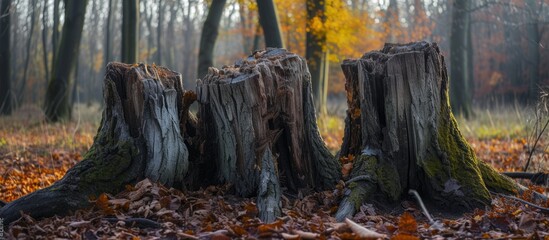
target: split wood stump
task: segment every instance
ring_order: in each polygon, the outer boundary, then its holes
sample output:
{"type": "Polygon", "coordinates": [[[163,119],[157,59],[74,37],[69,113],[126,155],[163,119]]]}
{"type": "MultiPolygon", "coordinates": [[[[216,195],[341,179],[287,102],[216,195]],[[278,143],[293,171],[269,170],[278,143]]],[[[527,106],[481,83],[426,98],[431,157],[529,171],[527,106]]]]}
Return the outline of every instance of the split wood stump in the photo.
{"type": "Polygon", "coordinates": [[[379,202],[394,202],[405,196],[409,189],[415,189],[425,197],[440,206],[457,212],[485,206],[490,203],[490,191],[505,193],[515,192],[518,188],[514,181],[500,174],[483,162],[477,159],[472,149],[460,133],[450,107],[448,96],[448,77],[445,62],[436,43],[419,42],[402,45],[398,44],[386,44],[382,50],[367,53],[362,58],[343,61],[342,67],[346,80],[347,101],[348,107],[344,137],[339,156],[355,155],[346,194],[335,217],[340,221],[354,214],[364,201],[375,199],[379,202]]]}
{"type": "Polygon", "coordinates": [[[104,84],[104,94],[105,108],[103,112],[101,124],[92,146],[80,162],[70,169],[63,178],[51,186],[37,191],[9,203],[0,209],[0,217],[8,224],[20,217],[20,210],[36,218],[65,214],[69,211],[89,206],[89,198],[105,192],[115,194],[122,190],[125,185],[134,183],[145,178],[160,182],[168,186],[181,185],[188,168],[188,150],[184,142],[184,130],[189,119],[188,106],[192,101],[183,89],[181,75],[163,67],[110,63],[107,68],[104,84]]]}
{"type": "Polygon", "coordinates": [[[207,76],[197,83],[197,100],[199,104],[199,124],[198,131],[202,139],[201,148],[202,169],[210,169],[205,174],[219,183],[232,183],[237,194],[244,197],[257,196],[258,208],[263,221],[273,221],[280,213],[280,200],[281,188],[294,192],[309,189],[324,189],[334,187],[341,175],[340,162],[331,155],[320,136],[317,126],[311,91],[311,81],[305,59],[283,49],[268,49],[264,51],[259,51],[248,57],[239,61],[233,66],[227,66],[220,69],[210,68],[207,76]]]}

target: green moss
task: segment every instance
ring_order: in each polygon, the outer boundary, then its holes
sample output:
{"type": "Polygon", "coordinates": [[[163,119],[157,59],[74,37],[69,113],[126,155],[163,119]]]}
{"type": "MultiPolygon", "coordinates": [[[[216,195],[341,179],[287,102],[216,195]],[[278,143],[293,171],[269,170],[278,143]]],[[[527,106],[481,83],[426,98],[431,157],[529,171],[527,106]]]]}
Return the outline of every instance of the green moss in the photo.
{"type": "Polygon", "coordinates": [[[353,169],[351,173],[351,177],[366,175],[370,176],[376,182],[368,181],[359,181],[350,183],[348,187],[351,191],[349,197],[349,201],[354,205],[355,209],[358,209],[366,199],[370,197],[378,191],[382,192],[390,201],[397,201],[400,197],[402,193],[402,189],[401,187],[398,173],[395,167],[391,163],[384,161],[379,161],[377,157],[373,156],[360,155],[354,160],[353,169]]]}
{"type": "Polygon", "coordinates": [[[457,127],[457,123],[452,113],[448,112],[449,109],[443,109],[438,125],[438,142],[442,152],[446,154],[446,158],[441,160],[446,160],[449,167],[447,170],[449,175],[446,179],[442,178],[441,187],[444,190],[444,184],[451,179],[456,179],[465,195],[460,201],[465,201],[474,202],[479,201],[485,204],[489,204],[490,200],[490,196],[484,184],[479,167],[479,162],[472,149],[461,134],[457,127]],[[472,199],[477,201],[470,201],[472,199]]]}
{"type": "Polygon", "coordinates": [[[484,162],[480,161],[479,166],[484,182],[489,190],[501,193],[516,194],[517,190],[517,186],[512,179],[499,173],[494,169],[488,165],[484,162]]]}
{"type": "Polygon", "coordinates": [[[443,173],[445,172],[441,162],[438,157],[431,155],[427,157],[427,158],[420,162],[421,165],[423,169],[429,178],[434,178],[432,177],[440,176],[442,173],[447,179],[447,175],[443,173]]]}
{"type": "Polygon", "coordinates": [[[379,186],[382,192],[385,193],[388,198],[393,201],[398,201],[402,193],[402,189],[400,184],[399,175],[394,165],[384,161],[377,166],[376,173],[379,186]]]}

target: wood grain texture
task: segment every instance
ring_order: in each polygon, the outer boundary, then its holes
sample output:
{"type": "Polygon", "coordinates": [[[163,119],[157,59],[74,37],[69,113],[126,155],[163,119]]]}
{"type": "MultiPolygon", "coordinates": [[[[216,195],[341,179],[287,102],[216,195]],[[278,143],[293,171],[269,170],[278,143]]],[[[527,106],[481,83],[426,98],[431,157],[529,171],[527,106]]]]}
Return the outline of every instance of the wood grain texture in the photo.
{"type": "Polygon", "coordinates": [[[386,202],[393,202],[402,198],[408,189],[416,189],[443,209],[450,209],[454,211],[465,211],[484,206],[490,203],[489,189],[504,192],[515,192],[516,184],[490,167],[479,162],[471,148],[462,136],[452,113],[448,98],[448,78],[444,58],[436,44],[423,42],[405,44],[386,44],[382,50],[366,53],[362,58],[343,61],[342,68],[346,78],[347,101],[349,108],[347,112],[345,133],[340,156],[357,155],[350,177],[366,175],[376,179],[375,183],[366,181],[357,182],[348,186],[350,190],[343,202],[350,201],[355,209],[342,205],[337,215],[339,221],[352,214],[362,202],[370,198],[381,199],[386,202]],[[378,190],[373,190],[366,185],[373,185],[378,190]]]}
{"type": "Polygon", "coordinates": [[[232,66],[226,66],[221,69],[210,68],[208,76],[198,82],[197,91],[200,123],[199,130],[202,140],[202,157],[203,165],[215,174],[217,183],[234,183],[234,189],[239,196],[256,196],[261,182],[265,180],[259,175],[263,170],[262,160],[267,150],[271,151],[278,170],[280,185],[291,191],[322,189],[333,187],[340,177],[340,164],[327,149],[318,131],[311,92],[311,81],[305,60],[297,55],[282,49],[271,48],[264,51],[259,51],[248,57],[238,61],[232,66]]]}

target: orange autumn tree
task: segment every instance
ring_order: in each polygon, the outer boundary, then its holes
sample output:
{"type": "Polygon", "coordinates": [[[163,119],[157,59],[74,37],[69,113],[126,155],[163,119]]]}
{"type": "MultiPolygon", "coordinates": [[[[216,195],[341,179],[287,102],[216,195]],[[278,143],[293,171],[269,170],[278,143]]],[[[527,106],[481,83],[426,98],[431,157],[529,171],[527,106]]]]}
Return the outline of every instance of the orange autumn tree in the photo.
{"type": "MultiPolygon", "coordinates": [[[[382,28],[375,23],[375,12],[367,8],[357,8],[350,6],[348,2],[341,0],[334,0],[314,1],[324,6],[314,11],[308,10],[313,14],[307,17],[307,1],[276,0],[276,5],[280,13],[280,23],[288,50],[295,52],[301,55],[305,55],[307,46],[307,33],[313,36],[312,40],[325,39],[314,43],[320,43],[320,47],[315,50],[325,52],[325,65],[312,58],[307,59],[310,69],[323,64],[323,79],[313,79],[313,89],[317,88],[314,83],[320,85],[314,97],[319,99],[317,109],[326,106],[326,97],[329,89],[341,92],[345,89],[341,72],[327,73],[329,62],[339,64],[342,59],[356,57],[360,57],[363,52],[381,48],[385,34],[382,28]]],[[[321,56],[324,54],[309,54],[309,56],[321,56]]]]}

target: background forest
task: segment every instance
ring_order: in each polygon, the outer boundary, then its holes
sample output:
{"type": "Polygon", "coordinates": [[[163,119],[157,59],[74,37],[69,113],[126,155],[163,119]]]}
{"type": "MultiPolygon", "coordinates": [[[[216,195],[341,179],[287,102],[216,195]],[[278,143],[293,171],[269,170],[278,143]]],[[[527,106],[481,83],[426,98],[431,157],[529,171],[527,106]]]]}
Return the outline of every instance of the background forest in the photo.
{"type": "MultiPolygon", "coordinates": [[[[537,98],[540,86],[546,84],[549,77],[549,68],[543,68],[547,63],[549,37],[547,33],[548,19],[547,2],[536,0],[514,1],[464,1],[467,5],[462,12],[467,16],[458,22],[459,26],[452,26],[452,16],[459,17],[452,1],[390,0],[371,1],[353,0],[326,0],[324,16],[307,20],[307,10],[304,1],[275,0],[284,45],[287,50],[306,56],[306,33],[325,36],[325,41],[320,48],[328,54],[327,92],[330,99],[343,96],[344,90],[344,79],[339,65],[343,59],[360,57],[363,53],[381,48],[385,42],[406,42],[423,40],[437,42],[446,57],[449,68],[463,68],[453,61],[450,40],[454,28],[460,31],[454,35],[464,38],[465,46],[455,46],[454,50],[465,55],[458,61],[466,66],[463,76],[452,76],[464,97],[452,97],[460,102],[486,104],[496,101],[511,103],[515,101],[524,103],[537,98]]],[[[10,56],[12,104],[17,107],[27,104],[43,105],[48,82],[52,72],[53,59],[59,46],[60,32],[64,23],[64,2],[59,0],[13,0],[9,11],[11,20],[10,56]]],[[[197,78],[201,78],[197,72],[200,37],[211,1],[163,1],[141,0],[138,7],[138,62],[153,63],[166,66],[176,71],[181,72],[187,89],[193,89],[197,78]]],[[[121,61],[122,23],[122,1],[106,1],[91,0],[87,5],[85,18],[71,93],[71,103],[97,104],[101,101],[102,79],[105,64],[110,61],[121,61]]],[[[256,2],[251,0],[229,0],[225,5],[219,26],[219,33],[214,51],[214,66],[220,67],[265,46],[264,35],[259,20],[256,2]]],[[[311,60],[309,65],[316,65],[311,60]]]]}

